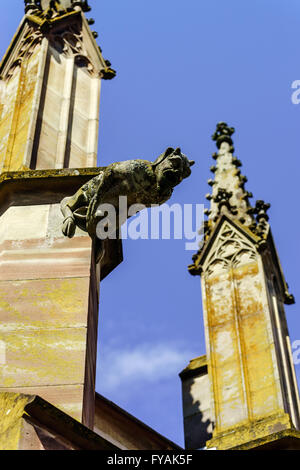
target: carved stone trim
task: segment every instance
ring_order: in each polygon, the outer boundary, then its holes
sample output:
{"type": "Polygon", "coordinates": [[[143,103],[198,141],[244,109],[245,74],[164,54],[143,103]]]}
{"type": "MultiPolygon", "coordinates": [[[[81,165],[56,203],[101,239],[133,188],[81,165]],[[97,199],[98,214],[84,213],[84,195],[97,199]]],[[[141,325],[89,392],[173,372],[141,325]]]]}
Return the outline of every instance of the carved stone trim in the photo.
{"type": "Polygon", "coordinates": [[[235,268],[241,265],[250,263],[256,259],[257,253],[251,242],[241,235],[238,230],[226,222],[219,233],[210,253],[204,264],[203,270],[205,275],[211,277],[209,276],[220,274],[227,271],[231,268],[235,268]]]}
{"type": "Polygon", "coordinates": [[[20,41],[17,47],[17,51],[14,55],[15,57],[12,61],[8,66],[3,78],[8,80],[14,75],[15,71],[21,64],[24,60],[28,60],[33,54],[38,46],[42,43],[43,35],[39,29],[32,26],[28,26],[26,33],[20,41]]]}
{"type": "Polygon", "coordinates": [[[78,25],[74,24],[69,26],[65,29],[63,33],[55,34],[50,32],[49,39],[50,45],[56,49],[60,53],[68,57],[74,57],[75,63],[79,66],[85,67],[90,74],[95,76],[99,76],[93,64],[85,47],[83,39],[83,33],[81,27],[78,25]]]}

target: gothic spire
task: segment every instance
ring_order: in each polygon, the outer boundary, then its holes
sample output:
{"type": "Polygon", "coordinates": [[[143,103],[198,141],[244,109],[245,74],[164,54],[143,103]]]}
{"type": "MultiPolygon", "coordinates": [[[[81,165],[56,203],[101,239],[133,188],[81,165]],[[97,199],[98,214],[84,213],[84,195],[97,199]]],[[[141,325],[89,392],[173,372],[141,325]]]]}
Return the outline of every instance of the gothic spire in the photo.
{"type": "Polygon", "coordinates": [[[232,136],[236,130],[232,127],[230,127],[224,122],[219,122],[212,137],[216,144],[218,151],[211,156],[217,163],[209,169],[214,174],[214,178],[208,180],[208,184],[212,187],[212,191],[205,196],[210,202],[210,208],[205,210],[208,219],[200,230],[203,234],[203,241],[198,252],[193,257],[194,264],[188,268],[192,274],[196,271],[195,267],[195,263],[203,251],[210,236],[215,226],[222,215],[225,215],[242,226],[249,231],[259,240],[258,245],[262,247],[265,243],[269,231],[269,227],[267,211],[271,205],[261,200],[257,201],[253,208],[248,200],[253,197],[251,193],[246,190],[245,185],[248,179],[241,172],[240,168],[242,165],[240,160],[233,155],[234,151],[232,136]]]}
{"type": "MultiPolygon", "coordinates": [[[[246,179],[240,172],[241,163],[233,155],[234,151],[232,137],[234,129],[221,121],[212,137],[219,149],[213,156],[217,163],[211,169],[215,176],[209,183],[212,187],[212,193],[208,195],[211,209],[207,210],[208,220],[205,224],[204,242],[193,258],[193,264],[188,267],[191,274],[201,276],[201,280],[206,349],[206,370],[192,374],[195,380],[200,377],[205,388],[205,376],[207,372],[207,391],[195,391],[192,396],[194,404],[203,402],[203,393],[210,394],[210,406],[200,408],[200,420],[213,423],[212,438],[201,444],[202,432],[185,419],[186,436],[193,441],[195,449],[205,445],[207,449],[231,449],[254,448],[255,443],[270,439],[270,435],[277,426],[282,426],[286,435],[294,429],[299,429],[300,417],[299,393],[294,368],[288,329],[283,304],[291,304],[295,301],[285,280],[268,220],[267,211],[271,205],[259,199],[252,207],[249,201],[250,195],[245,188],[246,179]],[[256,438],[250,445],[252,433],[256,438]]],[[[184,384],[183,389],[191,393],[191,388],[184,384]]],[[[191,418],[185,408],[184,416],[191,418]]]]}
{"type": "Polygon", "coordinates": [[[212,193],[206,196],[210,203],[210,208],[207,212],[208,218],[212,227],[219,217],[223,213],[249,227],[254,223],[253,215],[248,211],[251,207],[249,201],[252,196],[245,188],[245,184],[248,179],[240,173],[241,162],[233,154],[234,150],[232,136],[235,130],[224,122],[220,122],[217,126],[216,130],[212,137],[218,147],[218,152],[213,154],[213,157],[216,161],[216,165],[211,167],[211,172],[214,173],[214,179],[210,179],[208,183],[212,188],[212,193]]]}
{"type": "Polygon", "coordinates": [[[205,210],[208,220],[205,224],[206,234],[206,239],[213,228],[219,217],[223,214],[238,222],[264,240],[269,228],[267,211],[271,206],[260,199],[253,208],[248,200],[254,196],[244,188],[248,178],[242,174],[240,168],[242,165],[241,161],[233,155],[234,151],[232,136],[236,130],[232,127],[230,127],[224,122],[219,122],[212,137],[216,144],[218,151],[211,156],[217,161],[210,169],[214,175],[214,179],[209,179],[208,183],[212,188],[212,193],[205,196],[210,202],[210,208],[205,210]]]}

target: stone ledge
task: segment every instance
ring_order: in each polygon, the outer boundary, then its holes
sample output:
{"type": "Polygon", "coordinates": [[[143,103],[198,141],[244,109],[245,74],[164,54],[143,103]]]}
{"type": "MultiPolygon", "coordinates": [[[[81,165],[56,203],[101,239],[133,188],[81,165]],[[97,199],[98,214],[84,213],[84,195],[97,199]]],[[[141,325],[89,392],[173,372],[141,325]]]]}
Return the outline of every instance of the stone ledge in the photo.
{"type": "Polygon", "coordinates": [[[203,355],[198,357],[191,360],[190,361],[188,365],[184,370],[179,373],[180,378],[183,380],[187,378],[205,374],[207,374],[207,355],[203,355]]]}
{"type": "Polygon", "coordinates": [[[238,425],[218,433],[215,429],[213,437],[210,441],[207,441],[206,445],[208,449],[213,448],[220,450],[237,450],[254,442],[260,442],[268,439],[270,436],[293,430],[294,429],[288,414],[281,412],[255,420],[247,422],[243,425],[238,425]]]}
{"type": "Polygon", "coordinates": [[[253,440],[243,445],[232,448],[231,450],[300,450],[300,431],[293,429],[288,429],[270,435],[260,439],[253,440]]]}
{"type": "MultiPolygon", "coordinates": [[[[1,174],[0,179],[0,216],[11,206],[45,205],[46,204],[59,204],[64,197],[72,195],[84,184],[92,178],[99,174],[103,167],[92,167],[90,168],[57,169],[51,170],[33,170],[25,169],[24,171],[6,172],[1,174]]],[[[118,239],[109,239],[104,241],[105,254],[101,262],[101,281],[114,269],[123,261],[122,240],[118,239]]]]}

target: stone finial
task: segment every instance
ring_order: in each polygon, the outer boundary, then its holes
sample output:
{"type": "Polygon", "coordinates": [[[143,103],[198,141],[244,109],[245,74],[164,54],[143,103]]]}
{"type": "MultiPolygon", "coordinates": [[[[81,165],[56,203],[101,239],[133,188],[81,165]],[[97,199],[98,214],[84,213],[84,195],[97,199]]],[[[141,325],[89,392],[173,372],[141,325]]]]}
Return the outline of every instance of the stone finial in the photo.
{"type": "Polygon", "coordinates": [[[220,148],[223,141],[224,142],[228,142],[231,146],[233,143],[231,137],[235,131],[234,127],[230,127],[224,122],[219,122],[217,125],[215,133],[212,136],[212,140],[216,141],[216,144],[218,148],[220,148]]]}
{"type": "Polygon", "coordinates": [[[263,220],[268,221],[269,219],[269,217],[266,212],[272,206],[268,203],[266,203],[262,200],[257,200],[256,203],[254,210],[254,214],[256,214],[256,218],[258,222],[259,222],[263,220]]]}
{"type": "Polygon", "coordinates": [[[218,193],[213,197],[213,201],[217,204],[218,204],[219,212],[220,214],[222,211],[222,207],[225,206],[229,212],[233,215],[235,215],[238,213],[237,208],[236,206],[232,205],[230,201],[233,195],[233,193],[232,192],[220,187],[218,189],[218,193]]]}

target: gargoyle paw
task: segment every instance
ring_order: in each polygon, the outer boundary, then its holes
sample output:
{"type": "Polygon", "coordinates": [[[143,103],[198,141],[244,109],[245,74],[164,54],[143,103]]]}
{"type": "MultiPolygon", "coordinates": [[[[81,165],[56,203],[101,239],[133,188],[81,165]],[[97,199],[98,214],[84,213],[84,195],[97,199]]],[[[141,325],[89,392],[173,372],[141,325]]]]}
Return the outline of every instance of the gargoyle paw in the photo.
{"type": "Polygon", "coordinates": [[[63,234],[68,237],[71,238],[74,236],[76,228],[76,225],[73,217],[70,216],[66,218],[63,223],[62,230],[63,234]]]}

